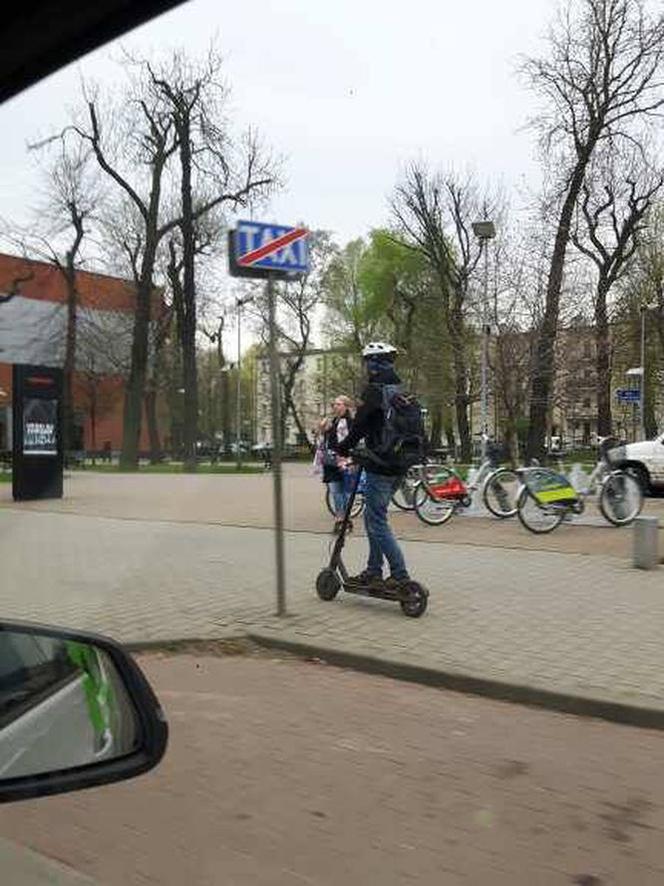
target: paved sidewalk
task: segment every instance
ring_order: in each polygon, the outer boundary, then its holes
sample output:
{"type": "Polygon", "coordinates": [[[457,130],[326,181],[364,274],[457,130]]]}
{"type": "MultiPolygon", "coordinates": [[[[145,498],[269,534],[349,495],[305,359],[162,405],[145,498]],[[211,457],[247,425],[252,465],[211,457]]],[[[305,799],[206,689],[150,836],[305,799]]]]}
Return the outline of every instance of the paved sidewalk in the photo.
{"type": "MultiPolygon", "coordinates": [[[[328,604],[317,600],[313,587],[316,574],[326,560],[331,537],[303,532],[287,533],[289,617],[281,622],[274,618],[273,539],[271,531],[223,526],[99,518],[7,508],[0,510],[1,611],[5,617],[23,617],[102,631],[127,642],[236,635],[244,632],[331,649],[344,654],[372,656],[395,663],[664,711],[664,590],[661,571],[645,573],[632,570],[620,559],[463,545],[404,542],[407,557],[419,579],[431,589],[430,611],[418,621],[403,617],[398,605],[343,596],[328,604]]],[[[362,565],[366,541],[359,537],[348,544],[349,566],[356,569],[362,565]]]]}
{"type": "MultiPolygon", "coordinates": [[[[272,475],[106,474],[87,471],[65,475],[65,495],[63,499],[21,503],[20,510],[127,519],[271,528],[273,524],[272,475]]],[[[625,558],[631,555],[631,532],[627,529],[616,529],[599,517],[595,502],[588,502],[587,513],[547,535],[534,535],[523,528],[516,519],[503,521],[479,516],[480,507],[462,511],[444,526],[433,527],[425,525],[413,514],[394,511],[391,518],[396,531],[402,538],[436,544],[461,544],[539,551],[553,551],[625,558]]],[[[306,465],[286,464],[284,474],[284,517],[287,530],[329,532],[332,519],[323,505],[324,487],[306,465]]],[[[664,499],[647,499],[644,513],[659,517],[662,525],[661,546],[664,552],[664,499]]],[[[0,510],[17,508],[12,501],[10,484],[0,484],[0,510]]],[[[357,521],[358,535],[363,531],[361,521],[357,521]]]]}

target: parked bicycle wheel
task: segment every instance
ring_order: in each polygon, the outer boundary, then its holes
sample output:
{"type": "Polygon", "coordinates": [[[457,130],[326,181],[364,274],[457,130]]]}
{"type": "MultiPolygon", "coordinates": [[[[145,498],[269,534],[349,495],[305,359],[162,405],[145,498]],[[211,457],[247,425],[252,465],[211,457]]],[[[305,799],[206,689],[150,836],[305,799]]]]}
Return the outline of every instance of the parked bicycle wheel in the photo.
{"type": "Polygon", "coordinates": [[[638,516],[642,509],[644,500],[642,487],[633,476],[622,471],[615,471],[608,476],[603,484],[599,500],[599,506],[602,514],[609,522],[616,526],[628,525],[638,516]]]}
{"type": "Polygon", "coordinates": [[[414,510],[414,491],[418,481],[417,475],[413,472],[409,471],[393,494],[391,500],[394,505],[401,510],[408,511],[414,510]]]}
{"type": "Polygon", "coordinates": [[[565,515],[565,508],[557,504],[541,505],[527,487],[523,485],[517,497],[517,513],[520,521],[525,528],[534,533],[539,534],[551,532],[560,525],[565,515]]]}
{"type": "Polygon", "coordinates": [[[521,482],[516,472],[508,468],[499,468],[488,476],[483,488],[483,501],[488,510],[497,517],[502,519],[514,516],[517,512],[517,499],[521,486],[521,482]]]}
{"type": "MultiPolygon", "coordinates": [[[[449,520],[453,515],[456,508],[456,501],[449,498],[437,497],[435,491],[436,485],[429,486],[423,482],[419,482],[414,488],[414,508],[418,518],[428,525],[441,525],[449,520]]],[[[445,482],[439,473],[436,481],[441,485],[445,482]]],[[[445,469],[449,479],[454,476],[453,472],[445,469]]]]}
{"type": "MultiPolygon", "coordinates": [[[[358,491],[351,511],[351,518],[354,519],[362,514],[364,507],[364,494],[358,491]]],[[[329,485],[327,485],[325,498],[326,506],[331,516],[336,517],[336,513],[334,507],[333,497],[329,485]]]]}

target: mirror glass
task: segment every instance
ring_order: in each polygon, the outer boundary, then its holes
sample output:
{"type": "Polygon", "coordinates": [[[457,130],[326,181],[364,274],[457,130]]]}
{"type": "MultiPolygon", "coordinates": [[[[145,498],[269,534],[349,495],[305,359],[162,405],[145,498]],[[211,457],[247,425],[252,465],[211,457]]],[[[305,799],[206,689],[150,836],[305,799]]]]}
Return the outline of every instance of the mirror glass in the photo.
{"type": "Polygon", "coordinates": [[[0,630],[0,780],[29,776],[95,764],[132,753],[141,745],[140,721],[121,677],[107,653],[91,644],[73,641],[46,634],[0,630]]]}

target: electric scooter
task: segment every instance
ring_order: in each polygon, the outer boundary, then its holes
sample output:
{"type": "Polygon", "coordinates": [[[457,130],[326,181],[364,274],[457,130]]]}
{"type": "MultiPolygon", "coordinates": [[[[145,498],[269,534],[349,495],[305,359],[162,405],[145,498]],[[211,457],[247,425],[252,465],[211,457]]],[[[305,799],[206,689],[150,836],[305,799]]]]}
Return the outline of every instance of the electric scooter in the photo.
{"type": "MultiPolygon", "coordinates": [[[[360,482],[362,465],[358,465],[349,496],[341,526],[333,547],[329,565],[318,574],[316,581],[316,592],[321,600],[332,601],[340,590],[362,596],[378,598],[399,603],[405,616],[415,618],[420,617],[427,609],[429,593],[425,587],[415,581],[409,581],[399,591],[385,587],[363,586],[348,584],[349,574],[341,557],[351,519],[351,513],[360,482]]],[[[357,454],[353,459],[358,462],[357,454]]]]}

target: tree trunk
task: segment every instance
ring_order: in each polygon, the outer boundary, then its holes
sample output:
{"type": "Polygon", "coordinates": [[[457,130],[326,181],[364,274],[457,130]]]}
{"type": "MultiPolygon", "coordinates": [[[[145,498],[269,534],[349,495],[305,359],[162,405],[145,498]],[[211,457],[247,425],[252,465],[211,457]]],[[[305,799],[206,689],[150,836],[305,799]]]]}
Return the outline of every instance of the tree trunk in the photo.
{"type": "Polygon", "coordinates": [[[313,456],[315,451],[315,445],[311,442],[298,413],[292,396],[289,395],[288,404],[287,404],[295,423],[301,438],[305,440],[311,456],[313,456]]]}
{"type": "Polygon", "coordinates": [[[230,372],[223,372],[221,376],[221,389],[222,393],[221,414],[221,420],[225,454],[231,452],[232,430],[230,384],[230,372]]]}
{"type": "Polygon", "coordinates": [[[519,464],[519,456],[518,437],[516,423],[511,416],[508,416],[505,426],[504,435],[504,443],[507,454],[511,464],[515,466],[519,464]]]}
{"type": "Polygon", "coordinates": [[[183,348],[184,404],[184,444],[185,448],[184,471],[196,471],[196,446],[198,435],[198,383],[196,353],[196,327],[195,250],[195,232],[193,216],[191,172],[191,136],[189,111],[183,99],[177,121],[181,170],[181,186],[182,218],[181,227],[183,251],[183,301],[184,307],[182,344],[183,348]]]}
{"type": "Polygon", "coordinates": [[[656,383],[656,374],[653,372],[648,372],[645,381],[644,416],[644,426],[646,438],[650,440],[654,439],[659,433],[655,411],[655,397],[650,393],[654,391],[656,383]]]}
{"type": "Polygon", "coordinates": [[[596,368],[597,423],[597,434],[601,437],[611,436],[612,431],[610,351],[609,330],[607,311],[607,295],[608,289],[605,278],[601,277],[597,287],[595,309],[596,368]]]}
{"type": "Polygon", "coordinates": [[[183,338],[183,372],[184,394],[183,436],[184,440],[184,471],[196,471],[196,446],[198,434],[198,385],[195,346],[195,328],[185,311],[183,338]]]}
{"type": "Polygon", "coordinates": [[[120,467],[125,470],[138,469],[139,446],[142,423],[142,412],[149,351],[148,343],[152,292],[152,272],[156,247],[154,243],[150,249],[146,248],[144,255],[141,277],[136,294],[136,307],[134,319],[130,372],[125,391],[123,426],[123,442],[120,460],[120,467]]]}
{"type": "Polygon", "coordinates": [[[461,459],[465,464],[472,460],[472,449],[471,430],[468,417],[469,394],[468,387],[468,374],[464,336],[465,332],[462,313],[463,297],[456,296],[452,313],[450,327],[450,336],[452,348],[455,383],[455,403],[456,421],[459,438],[461,459]]]}
{"type": "Polygon", "coordinates": [[[448,420],[444,423],[447,446],[452,457],[456,460],[457,444],[453,424],[449,417],[448,420]]]}
{"type": "Polygon", "coordinates": [[[292,397],[292,380],[285,381],[282,377],[279,381],[279,390],[281,391],[280,410],[280,427],[279,429],[282,448],[287,443],[287,434],[286,430],[287,424],[287,419],[289,410],[288,405],[291,401],[292,397]]]}
{"type": "Polygon", "coordinates": [[[67,292],[67,314],[65,352],[63,370],[63,446],[66,458],[72,447],[74,436],[74,405],[73,378],[75,369],[76,353],[77,313],[77,294],[74,272],[72,275],[66,274],[67,292]]]}
{"type": "Polygon", "coordinates": [[[84,236],[83,219],[74,202],[69,205],[71,220],[75,230],[75,238],[67,254],[64,268],[58,263],[59,268],[65,279],[67,298],[66,308],[67,312],[65,353],[63,371],[64,381],[63,400],[63,416],[64,420],[63,435],[63,446],[66,457],[73,444],[74,434],[74,403],[73,380],[76,364],[77,328],[77,318],[78,296],[76,282],[76,259],[84,236]]]}
{"type": "Polygon", "coordinates": [[[593,143],[577,160],[560,214],[548,276],[544,317],[538,333],[533,356],[530,414],[526,452],[526,460],[544,457],[547,418],[554,374],[554,353],[559,315],[559,308],[566,252],[570,236],[570,228],[574,210],[582,185],[586,167],[594,145],[593,143]]]}
{"type": "Polygon", "coordinates": [[[145,412],[150,444],[150,459],[152,464],[159,464],[161,455],[161,445],[160,441],[156,407],[157,403],[157,392],[153,384],[150,384],[145,395],[145,412]]]}
{"type": "Polygon", "coordinates": [[[96,405],[96,382],[93,382],[94,386],[90,404],[90,416],[91,440],[93,455],[92,461],[93,467],[96,463],[97,442],[96,429],[97,410],[96,405]]]}
{"type": "Polygon", "coordinates": [[[437,406],[432,412],[432,417],[430,439],[430,445],[432,449],[437,449],[441,448],[442,439],[443,417],[443,410],[442,406],[437,406]]]}

